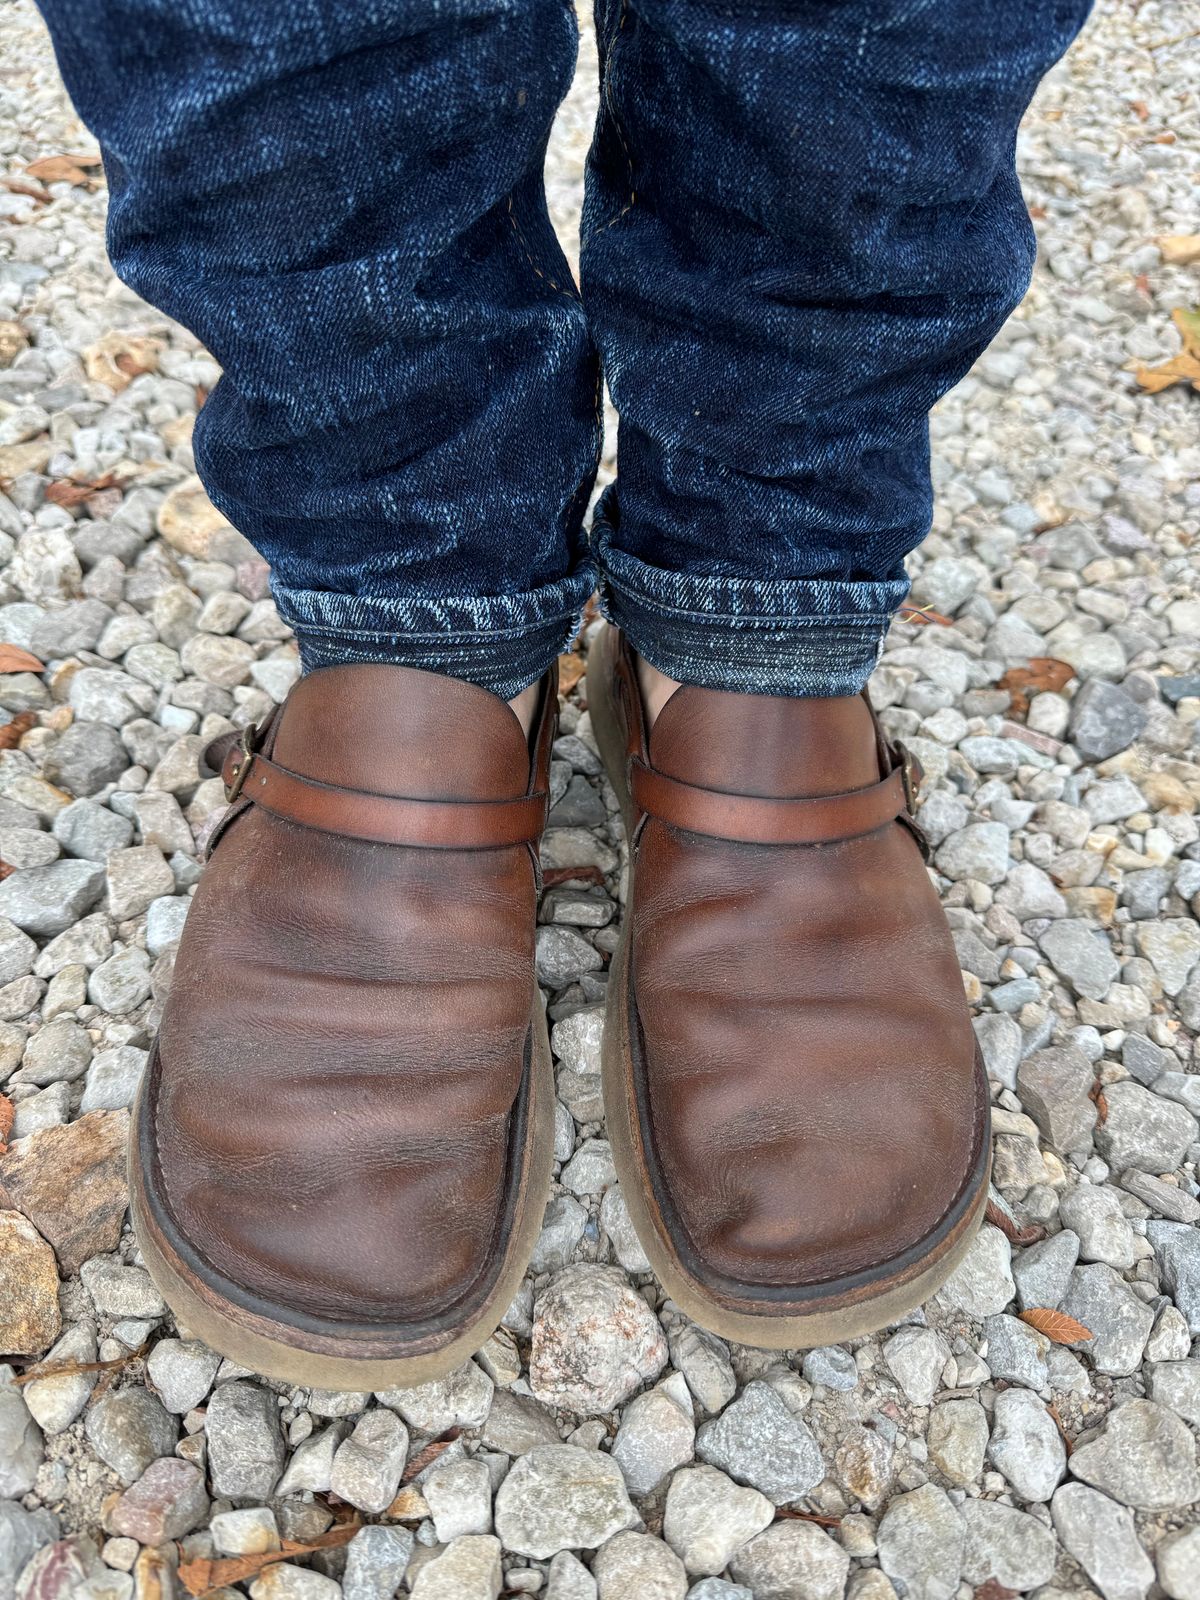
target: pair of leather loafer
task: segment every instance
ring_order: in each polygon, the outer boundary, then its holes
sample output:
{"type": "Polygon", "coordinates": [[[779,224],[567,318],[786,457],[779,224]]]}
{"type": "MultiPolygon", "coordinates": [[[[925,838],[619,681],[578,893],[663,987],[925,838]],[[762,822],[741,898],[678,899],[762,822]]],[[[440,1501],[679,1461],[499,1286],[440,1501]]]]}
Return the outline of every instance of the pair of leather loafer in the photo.
{"type": "MultiPolygon", "coordinates": [[[[216,749],[230,799],[186,925],[162,1026],[139,1094],[131,1155],[132,1205],[143,1258],[179,1320],[221,1352],[260,1372],[315,1386],[377,1389],[426,1381],[455,1367],[486,1340],[515,1296],[541,1225],[553,1165],[554,1079],[533,953],[556,699],[551,672],[529,740],[509,707],[477,686],[399,666],[326,667],[302,679],[264,728],[216,749]]],[[[587,687],[594,732],[624,813],[631,854],[629,905],[609,984],[603,1060],[606,1116],[619,1176],[639,1237],[665,1289],[697,1323],[743,1343],[786,1349],[833,1342],[885,1325],[934,1292],[965,1253],[986,1202],[988,1152],[987,1093],[948,927],[924,866],[910,764],[883,737],[865,698],[783,699],[681,687],[647,731],[631,651],[610,628],[592,648],[587,687]]]]}

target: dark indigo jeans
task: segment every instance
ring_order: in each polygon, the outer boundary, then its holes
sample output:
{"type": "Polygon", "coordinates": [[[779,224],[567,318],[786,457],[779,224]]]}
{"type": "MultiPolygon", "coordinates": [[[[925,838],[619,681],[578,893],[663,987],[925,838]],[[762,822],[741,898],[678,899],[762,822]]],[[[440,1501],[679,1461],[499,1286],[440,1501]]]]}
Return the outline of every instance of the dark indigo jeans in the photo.
{"type": "Polygon", "coordinates": [[[649,660],[677,679],[757,692],[822,695],[857,691],[874,665],[889,618],[906,593],[903,560],[927,532],[930,515],[927,412],[991,339],[1026,289],[1035,245],[1013,165],[1016,125],[1038,81],[1083,23],[1086,0],[598,0],[602,107],[588,168],[579,295],[550,226],[541,177],[548,132],[576,60],[576,17],[568,0],[42,0],[68,90],[102,146],[110,188],[109,249],[119,276],[202,338],[225,372],[199,415],[196,462],[213,501],[271,562],[276,601],[297,632],[306,664],[384,659],[468,678],[511,698],[567,643],[597,579],[606,609],[649,660]],[[618,484],[606,493],[590,539],[583,525],[601,443],[601,364],[620,417],[618,484]]]}

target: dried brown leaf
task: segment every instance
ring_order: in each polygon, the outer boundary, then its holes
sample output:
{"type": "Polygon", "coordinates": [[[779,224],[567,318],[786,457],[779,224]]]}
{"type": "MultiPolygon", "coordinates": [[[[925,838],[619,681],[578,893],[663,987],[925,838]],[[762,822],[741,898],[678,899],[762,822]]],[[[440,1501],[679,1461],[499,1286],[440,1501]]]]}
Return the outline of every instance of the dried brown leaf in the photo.
{"type": "Polygon", "coordinates": [[[1164,262],[1173,265],[1187,265],[1200,264],[1200,233],[1187,235],[1171,235],[1159,236],[1156,241],[1164,262]]]}
{"type": "Polygon", "coordinates": [[[279,1550],[245,1556],[214,1559],[202,1558],[180,1562],[178,1576],[194,1600],[198,1600],[213,1590],[251,1580],[269,1565],[348,1543],[362,1525],[356,1520],[330,1529],[313,1541],[303,1542],[284,1540],[279,1550]]]}
{"type": "Polygon", "coordinates": [[[44,665],[34,654],[9,643],[0,643],[0,673],[42,672],[44,665]]]}
{"type": "Polygon", "coordinates": [[[1135,370],[1136,382],[1150,393],[1157,393],[1178,383],[1189,383],[1200,393],[1200,309],[1177,307],[1172,313],[1172,318],[1181,336],[1183,349],[1180,354],[1154,367],[1139,366],[1135,370]]]}
{"type": "Polygon", "coordinates": [[[7,179],[2,182],[2,187],[8,192],[30,198],[39,204],[45,205],[50,203],[50,197],[45,191],[17,180],[7,179]]]}
{"type": "Polygon", "coordinates": [[[974,1600],[1014,1600],[1019,1591],[1014,1590],[1005,1586],[996,1578],[992,1577],[976,1587],[974,1593],[974,1600]]]}
{"type": "Polygon", "coordinates": [[[1067,1344],[1093,1339],[1092,1331],[1076,1320],[1062,1312],[1048,1308],[1030,1308],[1019,1313],[1020,1318],[1054,1343],[1067,1344]]]}
{"type": "Polygon", "coordinates": [[[1157,366],[1150,368],[1142,366],[1135,370],[1136,382],[1150,393],[1158,393],[1178,383],[1189,383],[1200,391],[1200,360],[1186,351],[1157,366]]]}
{"type": "Polygon", "coordinates": [[[1027,714],[1031,694],[1042,692],[1060,692],[1075,674],[1073,668],[1067,663],[1055,658],[1032,657],[1029,666],[1011,668],[999,679],[998,688],[1010,692],[1012,713],[1019,716],[1027,714]]]}
{"type": "Polygon", "coordinates": [[[1095,1079],[1087,1094],[1097,1108],[1099,1126],[1103,1127],[1107,1121],[1108,1113],[1108,1102],[1102,1085],[1099,1079],[1095,1079]]]}
{"type": "MultiPolygon", "coordinates": [[[[25,169],[29,175],[43,183],[66,182],[74,186],[86,185],[90,180],[84,165],[88,159],[69,155],[56,155],[42,158],[28,165],[25,169]]],[[[99,162],[98,156],[95,165],[99,162]]]]}
{"type": "Polygon", "coordinates": [[[1185,352],[1200,361],[1200,309],[1190,309],[1183,307],[1176,307],[1172,313],[1172,318],[1181,335],[1185,352]]]}
{"type": "Polygon", "coordinates": [[[559,674],[559,693],[568,694],[579,682],[584,675],[585,663],[582,657],[574,653],[569,653],[558,656],[559,674]]]}
{"type": "Polygon", "coordinates": [[[0,1095],[0,1144],[6,1143],[13,1125],[15,1110],[13,1103],[5,1095],[0,1095]]]}
{"type": "Polygon", "coordinates": [[[408,1483],[423,1471],[434,1461],[459,1437],[462,1430],[457,1427],[450,1429],[447,1433],[432,1441],[407,1462],[402,1477],[402,1483],[408,1483]]]}
{"type": "Polygon", "coordinates": [[[36,714],[30,710],[16,714],[7,724],[0,726],[0,750],[15,749],[19,744],[20,740],[36,723],[36,714]]]}
{"type": "Polygon", "coordinates": [[[120,352],[114,356],[114,363],[117,369],[131,378],[136,377],[146,372],[155,370],[155,366],[148,366],[141,363],[132,352],[120,352]]]}
{"type": "Polygon", "coordinates": [[[88,500],[96,493],[111,487],[115,481],[114,475],[110,473],[93,482],[75,482],[71,480],[58,480],[50,484],[45,491],[45,498],[53,503],[66,508],[83,503],[88,500]]]}
{"type": "Polygon", "coordinates": [[[66,480],[58,480],[50,484],[45,491],[45,499],[61,507],[67,508],[83,503],[92,492],[90,485],[76,483],[66,480]]]}

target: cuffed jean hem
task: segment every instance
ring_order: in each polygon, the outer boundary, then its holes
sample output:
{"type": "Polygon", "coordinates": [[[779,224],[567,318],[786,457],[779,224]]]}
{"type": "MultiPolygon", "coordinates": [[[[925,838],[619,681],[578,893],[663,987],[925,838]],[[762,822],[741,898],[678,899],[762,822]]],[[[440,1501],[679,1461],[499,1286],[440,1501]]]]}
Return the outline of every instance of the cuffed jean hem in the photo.
{"type": "Polygon", "coordinates": [[[877,664],[890,621],[910,589],[906,577],[888,581],[801,579],[750,580],[674,573],[654,568],[613,546],[605,533],[599,539],[601,609],[607,618],[625,631],[633,647],[655,667],[680,682],[742,693],[823,698],[860,693],[877,664]]]}
{"type": "Polygon", "coordinates": [[[292,588],[273,580],[272,589],[279,612],[295,632],[304,670],[350,663],[379,662],[410,667],[472,682],[509,701],[542,676],[576,636],[585,604],[593,591],[596,574],[586,563],[556,582],[528,592],[501,596],[429,598],[363,596],[292,588]]]}

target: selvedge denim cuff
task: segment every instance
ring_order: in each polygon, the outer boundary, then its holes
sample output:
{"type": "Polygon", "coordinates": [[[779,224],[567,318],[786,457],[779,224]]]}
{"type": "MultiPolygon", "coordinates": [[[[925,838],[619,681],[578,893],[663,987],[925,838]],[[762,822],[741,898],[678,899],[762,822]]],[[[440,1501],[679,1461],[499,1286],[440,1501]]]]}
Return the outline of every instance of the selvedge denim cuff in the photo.
{"type": "Polygon", "coordinates": [[[192,453],[213,503],[271,563],[281,610],[298,631],[305,663],[387,659],[469,679],[508,697],[536,678],[566,641],[593,582],[581,529],[597,466],[604,374],[620,424],[620,514],[606,562],[606,606],[648,660],[693,684],[771,694],[835,695],[861,686],[904,589],[902,564],[930,527],[928,411],[968,370],[1026,291],[1036,243],[1013,161],[1018,124],[1039,79],[1084,21],[1089,0],[942,0],[938,3],[595,0],[602,94],[587,163],[577,288],[546,209],[546,140],[575,66],[577,30],[574,0],[309,0],[297,7],[266,0],[40,0],[75,107],[101,142],[110,190],[108,242],[117,275],[198,337],[225,371],[198,415],[192,453]]]}
{"type": "Polygon", "coordinates": [[[893,615],[909,591],[907,577],[886,581],[791,579],[757,581],[671,572],[653,567],[613,545],[609,533],[600,530],[595,544],[601,567],[600,593],[602,613],[627,634],[633,647],[655,667],[681,682],[751,694],[818,697],[859,694],[876,666],[893,615]]]}
{"type": "Polygon", "coordinates": [[[561,579],[524,593],[493,596],[410,596],[394,598],[291,588],[273,580],[272,591],[281,615],[295,631],[305,671],[352,661],[385,661],[468,680],[508,701],[541,677],[558,654],[568,649],[579,628],[584,607],[594,588],[596,575],[590,563],[582,563],[561,579]]]}

